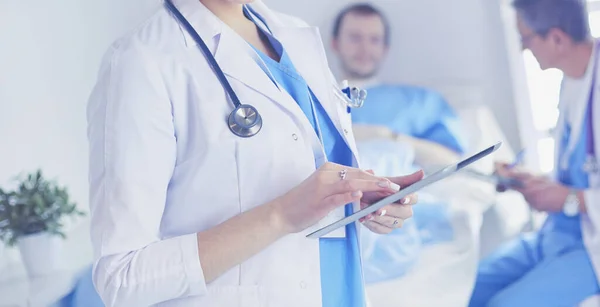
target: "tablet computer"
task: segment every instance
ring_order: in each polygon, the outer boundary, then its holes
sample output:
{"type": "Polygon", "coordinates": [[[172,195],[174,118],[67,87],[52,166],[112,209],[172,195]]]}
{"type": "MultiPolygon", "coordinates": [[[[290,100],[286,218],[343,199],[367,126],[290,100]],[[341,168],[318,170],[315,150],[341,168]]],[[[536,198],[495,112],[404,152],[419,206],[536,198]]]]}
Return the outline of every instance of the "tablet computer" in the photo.
{"type": "Polygon", "coordinates": [[[425,177],[421,180],[414,183],[389,196],[384,198],[365,208],[358,211],[351,215],[337,221],[313,232],[307,235],[308,238],[318,238],[328,234],[333,231],[339,228],[356,221],[370,214],[387,205],[397,202],[405,197],[418,191],[423,188],[450,176],[469,165],[485,157],[494,152],[503,144],[499,142],[455,164],[446,167],[425,177]]]}
{"type": "Polygon", "coordinates": [[[485,174],[475,170],[469,169],[464,169],[463,172],[473,178],[488,182],[497,186],[498,187],[503,187],[507,189],[522,188],[524,184],[523,182],[517,179],[504,177],[497,174],[498,173],[489,174],[485,174]]]}

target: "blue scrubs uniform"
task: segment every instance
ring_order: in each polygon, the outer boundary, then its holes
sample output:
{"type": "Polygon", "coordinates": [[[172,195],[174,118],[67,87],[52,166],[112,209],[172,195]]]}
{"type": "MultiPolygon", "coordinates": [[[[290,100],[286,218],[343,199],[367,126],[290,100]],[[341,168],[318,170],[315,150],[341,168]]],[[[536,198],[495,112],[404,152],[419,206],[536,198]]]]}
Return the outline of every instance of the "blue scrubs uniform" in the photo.
{"type": "Polygon", "coordinates": [[[463,154],[467,143],[460,126],[460,122],[456,114],[442,96],[432,91],[422,88],[404,85],[381,85],[365,89],[369,93],[363,107],[353,110],[352,117],[354,123],[361,124],[381,125],[390,128],[393,132],[431,141],[445,146],[459,153],[463,154]]]}
{"type": "MultiPolygon", "coordinates": [[[[539,306],[550,307],[575,306],[587,298],[600,292],[600,289],[591,262],[584,245],[582,236],[580,216],[569,217],[561,213],[551,213],[540,231],[509,243],[483,261],[480,265],[476,282],[469,307],[488,306],[516,307],[525,306],[539,306]]],[[[588,174],[582,170],[586,157],[586,145],[587,129],[583,129],[576,147],[569,160],[569,169],[559,170],[557,179],[563,184],[578,189],[588,189],[588,174]]],[[[571,128],[568,124],[560,141],[561,157],[569,141],[571,128]]]]}
{"type": "MultiPolygon", "coordinates": [[[[320,258],[323,307],[365,307],[365,301],[364,286],[356,224],[346,225],[346,238],[320,238],[320,258]]],[[[268,38],[273,48],[280,57],[279,63],[256,49],[255,49],[266,65],[276,82],[293,97],[312,124],[315,131],[322,141],[328,160],[335,163],[351,166],[353,161],[353,154],[327,114],[303,78],[296,70],[291,60],[279,41],[267,32],[263,32],[268,38]],[[319,129],[317,129],[317,120],[319,129]]],[[[353,212],[352,204],[348,204],[345,209],[347,215],[353,212]]],[[[247,11],[245,15],[260,18],[256,13],[247,11]]]]}

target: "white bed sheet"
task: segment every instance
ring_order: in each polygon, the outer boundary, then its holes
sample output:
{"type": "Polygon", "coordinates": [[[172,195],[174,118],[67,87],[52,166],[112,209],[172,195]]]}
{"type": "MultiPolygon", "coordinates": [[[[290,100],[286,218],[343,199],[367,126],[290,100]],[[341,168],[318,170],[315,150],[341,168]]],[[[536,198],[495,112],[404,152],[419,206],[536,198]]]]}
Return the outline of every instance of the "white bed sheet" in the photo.
{"type": "MultiPolygon", "coordinates": [[[[528,208],[520,196],[513,193],[497,194],[493,185],[459,174],[422,191],[446,199],[450,206],[451,220],[454,231],[454,239],[448,242],[427,246],[422,249],[418,260],[413,268],[404,276],[393,280],[368,285],[367,290],[371,307],[417,307],[421,306],[462,307],[467,306],[474,282],[478,263],[481,256],[481,241],[490,242],[485,248],[491,250],[501,243],[518,234],[528,221],[529,215],[528,208]],[[485,239],[481,237],[481,231],[484,218],[490,211],[494,221],[489,223],[485,239]]],[[[466,125],[467,131],[471,132],[468,153],[475,152],[504,138],[488,108],[478,107],[461,110],[460,114],[466,125]]],[[[385,173],[393,173],[398,165],[396,153],[391,151],[386,153],[380,152],[375,157],[372,153],[360,154],[367,167],[373,165],[377,167],[389,166],[385,173]]],[[[511,160],[513,153],[512,148],[505,143],[502,149],[489,158],[484,159],[472,167],[484,172],[492,172],[493,162],[497,160],[511,160]]]]}

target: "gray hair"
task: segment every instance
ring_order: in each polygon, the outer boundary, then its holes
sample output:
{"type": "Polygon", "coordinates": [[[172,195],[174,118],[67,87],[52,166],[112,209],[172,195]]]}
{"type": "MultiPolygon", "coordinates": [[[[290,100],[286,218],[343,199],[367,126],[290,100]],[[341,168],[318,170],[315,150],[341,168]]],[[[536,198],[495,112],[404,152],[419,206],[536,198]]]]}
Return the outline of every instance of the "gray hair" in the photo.
{"type": "Polygon", "coordinates": [[[571,37],[574,42],[582,42],[588,39],[590,34],[589,20],[585,2],[585,0],[514,0],[513,5],[523,20],[525,24],[538,34],[545,37],[552,28],[559,29],[571,37]]]}

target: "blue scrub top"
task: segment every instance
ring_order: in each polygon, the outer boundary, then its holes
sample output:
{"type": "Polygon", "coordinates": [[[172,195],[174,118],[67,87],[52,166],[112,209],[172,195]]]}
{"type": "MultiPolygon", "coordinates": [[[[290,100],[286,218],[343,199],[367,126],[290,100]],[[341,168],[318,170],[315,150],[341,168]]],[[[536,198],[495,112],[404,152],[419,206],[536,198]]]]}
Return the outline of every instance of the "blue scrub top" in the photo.
{"type": "MultiPolygon", "coordinates": [[[[320,261],[323,307],[364,307],[366,303],[356,225],[352,224],[346,226],[346,238],[320,238],[320,261]]],[[[291,60],[280,42],[269,33],[262,31],[267,36],[271,45],[281,59],[278,63],[257,49],[255,50],[268,67],[267,74],[271,73],[276,82],[293,97],[309,120],[323,144],[328,161],[344,165],[351,166],[353,161],[353,154],[329,117],[303,78],[296,70],[291,60]]],[[[245,14],[257,24],[255,17],[264,22],[255,12],[250,13],[247,9],[245,14]]],[[[347,215],[352,214],[353,209],[350,203],[345,208],[347,215]]],[[[265,70],[265,66],[260,65],[265,70]]]]}
{"type": "Polygon", "coordinates": [[[419,87],[404,85],[379,85],[367,89],[368,95],[363,107],[353,110],[352,117],[354,123],[363,124],[381,125],[390,128],[393,132],[431,141],[447,147],[463,155],[467,142],[460,125],[459,119],[453,110],[442,96],[433,91],[419,87]]]}
{"type": "MultiPolygon", "coordinates": [[[[586,161],[587,153],[586,142],[588,133],[590,133],[587,128],[588,126],[589,116],[584,116],[585,120],[583,121],[580,135],[577,144],[568,161],[568,168],[563,170],[559,168],[557,171],[557,180],[564,185],[581,190],[589,188],[589,178],[587,173],[582,170],[586,161]]],[[[562,213],[550,213],[544,228],[544,229],[562,232],[571,234],[577,238],[582,238],[581,222],[579,216],[569,217],[562,213]]],[[[571,136],[572,128],[570,123],[565,122],[565,128],[559,143],[559,162],[562,158],[569,143],[571,136]]]]}

